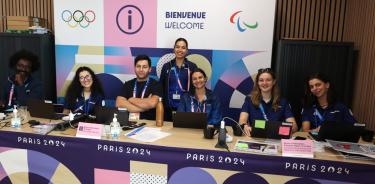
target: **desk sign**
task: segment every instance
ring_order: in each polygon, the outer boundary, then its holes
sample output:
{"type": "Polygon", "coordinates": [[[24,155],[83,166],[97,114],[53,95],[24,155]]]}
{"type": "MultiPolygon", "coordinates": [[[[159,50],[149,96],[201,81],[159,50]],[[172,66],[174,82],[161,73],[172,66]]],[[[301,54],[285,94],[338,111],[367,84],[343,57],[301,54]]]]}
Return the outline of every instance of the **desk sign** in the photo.
{"type": "Polygon", "coordinates": [[[102,132],[103,126],[104,125],[99,124],[87,123],[79,122],[76,134],[76,137],[88,138],[97,139],[101,139],[102,132]]]}
{"type": "Polygon", "coordinates": [[[282,156],[295,157],[309,158],[313,158],[314,157],[313,150],[313,141],[311,140],[300,140],[286,139],[282,139],[281,143],[282,145],[282,156]]]}

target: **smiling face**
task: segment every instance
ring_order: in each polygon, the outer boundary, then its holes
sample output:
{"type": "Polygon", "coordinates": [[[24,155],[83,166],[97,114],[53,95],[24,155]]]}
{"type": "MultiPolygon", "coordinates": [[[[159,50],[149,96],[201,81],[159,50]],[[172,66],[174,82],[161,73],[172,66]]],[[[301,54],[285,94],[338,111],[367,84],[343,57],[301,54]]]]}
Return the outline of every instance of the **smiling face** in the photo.
{"type": "Polygon", "coordinates": [[[177,41],[174,47],[174,52],[176,56],[176,59],[181,59],[185,58],[186,55],[188,50],[186,42],[181,40],[182,41],[177,41]]]}
{"type": "Polygon", "coordinates": [[[150,72],[151,72],[151,67],[149,65],[147,60],[141,60],[137,61],[137,62],[135,66],[135,73],[137,77],[138,82],[139,81],[142,81],[147,80],[148,77],[150,72]]]}
{"type": "Polygon", "coordinates": [[[259,75],[258,83],[257,83],[261,92],[271,92],[273,88],[274,84],[275,86],[276,81],[275,81],[270,73],[263,73],[259,75]]]}
{"type": "Polygon", "coordinates": [[[312,94],[318,98],[320,98],[327,95],[329,88],[329,84],[328,82],[326,83],[321,80],[317,79],[312,79],[307,83],[309,83],[309,87],[312,94]]]}
{"type": "Polygon", "coordinates": [[[195,88],[196,89],[200,89],[205,88],[205,87],[207,80],[205,76],[200,72],[194,72],[192,75],[192,83],[195,88]]]}
{"type": "Polygon", "coordinates": [[[92,84],[93,84],[93,80],[91,75],[88,71],[84,70],[85,71],[81,71],[79,74],[79,80],[82,87],[87,88],[91,88],[92,84]]]}

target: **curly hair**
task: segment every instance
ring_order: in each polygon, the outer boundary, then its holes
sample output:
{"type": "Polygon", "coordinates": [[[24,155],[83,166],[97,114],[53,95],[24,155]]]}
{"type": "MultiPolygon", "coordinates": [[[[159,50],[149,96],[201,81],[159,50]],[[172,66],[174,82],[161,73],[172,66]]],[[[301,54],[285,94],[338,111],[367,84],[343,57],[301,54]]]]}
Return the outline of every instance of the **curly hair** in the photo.
{"type": "Polygon", "coordinates": [[[336,98],[334,94],[334,87],[332,83],[331,83],[329,79],[325,74],[319,73],[313,73],[315,74],[311,74],[306,80],[305,85],[305,94],[303,102],[303,106],[306,108],[311,107],[315,104],[318,104],[317,97],[311,93],[309,82],[310,80],[317,79],[325,83],[329,83],[330,85],[327,94],[327,100],[329,105],[332,104],[334,104],[336,102],[336,98]]]}
{"type": "Polygon", "coordinates": [[[17,64],[21,59],[29,61],[31,65],[31,72],[33,72],[39,69],[40,67],[40,63],[37,56],[31,52],[26,50],[21,50],[13,54],[10,58],[9,63],[9,67],[13,69],[15,69],[17,64]]]}
{"type": "Polygon", "coordinates": [[[80,82],[79,78],[79,74],[84,71],[85,71],[89,72],[92,77],[93,83],[91,87],[91,90],[92,94],[99,94],[103,96],[104,96],[104,94],[101,83],[100,82],[93,71],[93,70],[88,67],[84,66],[80,67],[79,67],[76,72],[73,80],[69,86],[67,90],[66,96],[66,100],[69,106],[69,107],[74,106],[75,102],[76,104],[76,99],[80,96],[81,96],[83,89],[83,87],[80,82]]]}
{"type": "MultiPolygon", "coordinates": [[[[275,73],[269,68],[265,68],[267,69],[261,69],[259,70],[257,75],[256,76],[256,80],[255,80],[253,88],[250,94],[250,98],[255,107],[259,107],[260,103],[261,103],[262,97],[261,91],[258,84],[260,75],[264,73],[267,73],[271,75],[274,81],[276,78],[275,73]]],[[[280,101],[280,91],[278,86],[276,82],[272,88],[272,92],[271,93],[273,101],[272,102],[272,109],[275,111],[277,111],[279,107],[280,101]]]]}

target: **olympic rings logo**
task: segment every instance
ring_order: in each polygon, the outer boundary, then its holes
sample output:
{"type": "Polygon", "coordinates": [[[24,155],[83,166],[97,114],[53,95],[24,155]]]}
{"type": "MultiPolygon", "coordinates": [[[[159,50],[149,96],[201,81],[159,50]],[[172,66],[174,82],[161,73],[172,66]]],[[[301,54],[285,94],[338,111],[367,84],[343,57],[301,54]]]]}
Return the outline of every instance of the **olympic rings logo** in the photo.
{"type": "Polygon", "coordinates": [[[74,28],[78,26],[79,25],[83,28],[87,28],[90,24],[91,23],[95,21],[96,17],[95,13],[91,10],[87,10],[85,13],[80,10],[75,10],[73,13],[69,10],[64,10],[63,12],[62,10],[61,16],[62,20],[67,23],[69,27],[74,28]]]}

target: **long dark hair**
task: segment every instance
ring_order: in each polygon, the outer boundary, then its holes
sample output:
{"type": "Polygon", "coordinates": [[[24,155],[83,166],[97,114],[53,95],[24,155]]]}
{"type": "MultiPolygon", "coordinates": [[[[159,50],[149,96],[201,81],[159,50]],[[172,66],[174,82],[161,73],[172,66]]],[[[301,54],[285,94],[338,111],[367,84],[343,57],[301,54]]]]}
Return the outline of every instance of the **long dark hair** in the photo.
{"type": "Polygon", "coordinates": [[[77,97],[81,96],[83,90],[83,86],[80,84],[79,75],[81,72],[85,71],[89,72],[92,78],[93,83],[91,87],[91,94],[94,95],[99,95],[97,94],[104,96],[104,93],[100,82],[97,78],[94,72],[89,67],[83,66],[81,67],[79,67],[76,72],[73,80],[69,86],[67,90],[66,96],[66,100],[69,105],[69,106],[73,106],[76,102],[77,97]]]}
{"type": "Polygon", "coordinates": [[[279,107],[280,99],[280,92],[279,87],[278,87],[275,73],[273,72],[271,68],[266,68],[264,69],[259,69],[257,75],[256,74],[256,79],[252,90],[250,94],[250,98],[255,107],[259,107],[260,104],[262,99],[261,91],[258,84],[259,78],[261,74],[266,73],[270,74],[275,82],[274,86],[272,87],[272,91],[271,93],[273,101],[272,102],[272,109],[276,112],[279,107]]]}
{"type": "MultiPolygon", "coordinates": [[[[199,68],[197,68],[193,70],[190,75],[190,80],[192,83],[192,78],[193,74],[198,72],[201,73],[202,73],[202,74],[206,80],[207,78],[207,76],[203,69],[199,68]]],[[[195,89],[194,85],[192,85],[189,91],[189,94],[193,96],[195,95],[195,89]]]]}
{"type": "Polygon", "coordinates": [[[336,102],[336,98],[334,94],[334,87],[327,76],[321,73],[314,73],[307,78],[305,84],[305,93],[303,105],[306,108],[311,107],[316,104],[318,104],[317,97],[311,93],[309,82],[310,80],[317,79],[325,83],[330,83],[329,88],[327,92],[327,97],[328,105],[334,104],[336,102]]]}

